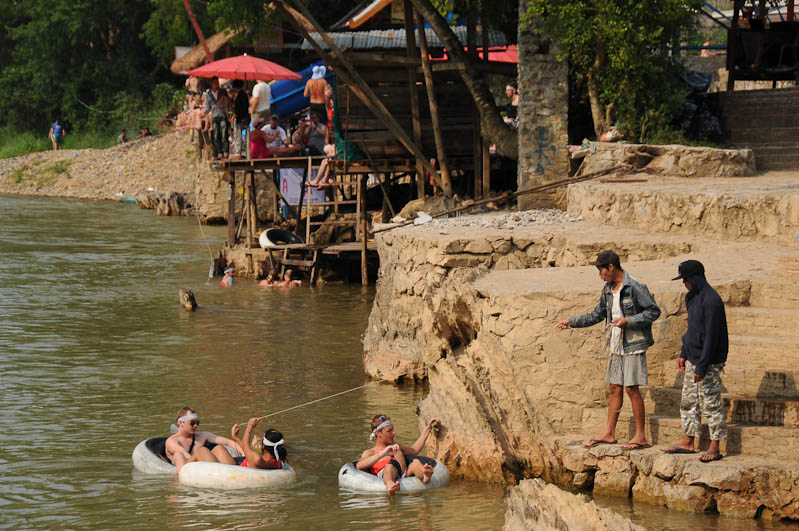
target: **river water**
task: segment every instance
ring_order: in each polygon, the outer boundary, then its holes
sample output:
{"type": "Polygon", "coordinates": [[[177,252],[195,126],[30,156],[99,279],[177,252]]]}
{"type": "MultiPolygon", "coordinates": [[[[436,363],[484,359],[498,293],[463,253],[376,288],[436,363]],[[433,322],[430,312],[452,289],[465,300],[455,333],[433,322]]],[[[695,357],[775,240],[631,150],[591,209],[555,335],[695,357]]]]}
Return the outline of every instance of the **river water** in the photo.
{"type": "MultiPolygon", "coordinates": [[[[299,482],[279,490],[210,491],[184,487],[173,477],[149,476],[133,470],[130,457],[135,444],[148,437],[168,435],[176,411],[185,404],[199,410],[203,429],[228,436],[230,425],[368,383],[362,370],[360,336],[366,325],[374,291],[356,286],[333,286],[287,291],[260,288],[254,281],[239,280],[228,290],[206,280],[211,257],[194,218],[159,218],[132,205],[0,196],[0,491],[0,528],[264,528],[275,523],[285,529],[500,529],[504,518],[504,488],[455,480],[448,489],[394,497],[345,493],[337,487],[337,469],[369,446],[367,421],[378,412],[393,416],[400,441],[411,443],[419,434],[414,411],[423,389],[380,384],[273,417],[259,428],[274,427],[283,432],[299,482]],[[194,291],[201,308],[191,315],[178,307],[178,288],[187,287],[194,291]]],[[[689,515],[611,500],[605,502],[653,530],[693,527],[755,530],[756,522],[689,515]]],[[[223,242],[225,228],[203,227],[212,250],[223,242]]]]}

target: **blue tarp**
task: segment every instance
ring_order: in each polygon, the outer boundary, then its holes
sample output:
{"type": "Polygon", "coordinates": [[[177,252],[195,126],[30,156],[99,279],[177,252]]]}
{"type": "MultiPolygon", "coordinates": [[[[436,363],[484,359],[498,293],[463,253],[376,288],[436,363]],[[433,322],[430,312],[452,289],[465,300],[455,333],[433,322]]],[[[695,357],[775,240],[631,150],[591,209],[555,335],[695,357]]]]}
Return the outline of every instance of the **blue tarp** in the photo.
{"type": "MultiPolygon", "coordinates": [[[[293,114],[298,112],[304,108],[309,107],[310,101],[303,94],[307,81],[311,78],[313,66],[322,65],[323,61],[319,61],[310,65],[309,67],[296,73],[302,76],[300,80],[292,80],[276,81],[270,85],[271,91],[271,112],[279,115],[282,119],[293,114]]],[[[334,73],[328,70],[325,77],[332,86],[334,82],[334,73]]]]}

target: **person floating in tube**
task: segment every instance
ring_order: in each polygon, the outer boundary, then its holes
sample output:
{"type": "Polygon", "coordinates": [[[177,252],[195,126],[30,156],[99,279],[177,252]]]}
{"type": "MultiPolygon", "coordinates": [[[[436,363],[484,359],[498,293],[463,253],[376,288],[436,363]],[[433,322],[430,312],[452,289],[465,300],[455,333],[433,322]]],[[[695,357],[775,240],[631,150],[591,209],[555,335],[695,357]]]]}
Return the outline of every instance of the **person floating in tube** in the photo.
{"type": "Polygon", "coordinates": [[[190,462],[215,462],[227,464],[237,464],[225,447],[229,447],[240,454],[244,453],[242,447],[234,441],[205,431],[197,431],[200,423],[199,417],[196,411],[188,407],[184,407],[178,411],[176,421],[179,431],[168,438],[165,445],[166,457],[176,466],[178,473],[184,465],[190,462]],[[206,441],[217,445],[211,450],[205,446],[206,441]]]}
{"type": "Polygon", "coordinates": [[[370,439],[376,439],[375,446],[364,451],[360,459],[356,464],[356,468],[376,475],[382,479],[390,495],[396,493],[400,488],[399,480],[403,477],[415,476],[421,479],[425,484],[429,483],[434,471],[433,466],[423,463],[415,457],[422,449],[426,440],[430,433],[434,424],[442,424],[438,418],[432,418],[412,447],[394,442],[396,433],[391,419],[385,415],[379,414],[374,416],[371,422],[371,430],[370,439]],[[406,462],[406,455],[412,456],[410,462],[406,462]]]}
{"type": "Polygon", "coordinates": [[[231,429],[231,436],[244,450],[245,459],[240,464],[245,467],[263,469],[282,469],[287,457],[287,452],[283,436],[279,431],[273,429],[269,429],[265,431],[262,437],[262,450],[260,453],[252,447],[251,442],[253,431],[261,419],[257,418],[250,418],[246,426],[243,439],[239,437],[239,424],[233,425],[231,429]]]}

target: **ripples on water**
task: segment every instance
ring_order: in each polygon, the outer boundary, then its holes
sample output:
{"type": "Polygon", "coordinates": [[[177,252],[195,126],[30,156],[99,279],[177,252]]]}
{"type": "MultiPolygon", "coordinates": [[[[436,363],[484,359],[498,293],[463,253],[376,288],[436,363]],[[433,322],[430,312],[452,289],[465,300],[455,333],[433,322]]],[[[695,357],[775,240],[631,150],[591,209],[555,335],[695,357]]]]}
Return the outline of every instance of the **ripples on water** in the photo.
{"type": "MultiPolygon", "coordinates": [[[[187,404],[199,409],[203,428],[227,436],[231,424],[364,384],[360,340],[371,306],[372,290],[341,286],[284,291],[263,289],[251,281],[238,280],[231,290],[207,282],[209,255],[193,218],[161,218],[130,205],[49,199],[0,197],[0,500],[0,528],[197,528],[248,529],[279,525],[285,529],[360,529],[379,530],[500,529],[505,515],[502,487],[455,481],[448,489],[389,498],[339,491],[337,469],[368,446],[368,420],[379,411],[393,416],[400,440],[412,442],[418,434],[414,407],[423,390],[381,384],[273,418],[268,425],[283,431],[299,483],[279,490],[211,491],[182,487],[174,477],[147,476],[132,469],[130,451],[144,438],[167,434],[177,408],[187,404]],[[178,307],[177,291],[181,286],[193,289],[201,308],[191,315],[178,307]]],[[[771,528],[769,523],[688,514],[612,498],[597,500],[653,530],[716,529],[731,531],[771,528]]],[[[205,227],[214,250],[221,245],[226,229],[205,227]]]]}
{"type": "MultiPolygon", "coordinates": [[[[238,280],[231,290],[207,282],[209,255],[193,218],[160,218],[129,205],[50,199],[0,197],[0,489],[0,526],[19,528],[262,528],[276,523],[288,529],[495,529],[502,526],[502,488],[455,482],[450,489],[395,498],[341,492],[336,484],[338,468],[368,446],[368,418],[380,411],[395,417],[401,440],[412,442],[418,434],[414,410],[422,389],[379,385],[281,415],[268,424],[284,432],[299,482],[281,490],[218,492],[182,487],[175,479],[139,474],[131,468],[130,451],[147,436],[166,435],[176,409],[187,404],[199,409],[203,428],[227,436],[231,424],[363,384],[360,335],[366,327],[373,291],[347,285],[285,291],[259,288],[253,281],[238,280]],[[176,300],[179,287],[191,287],[202,307],[192,315],[182,311],[176,300]]],[[[221,244],[225,228],[204,227],[214,249],[221,244]]]]}

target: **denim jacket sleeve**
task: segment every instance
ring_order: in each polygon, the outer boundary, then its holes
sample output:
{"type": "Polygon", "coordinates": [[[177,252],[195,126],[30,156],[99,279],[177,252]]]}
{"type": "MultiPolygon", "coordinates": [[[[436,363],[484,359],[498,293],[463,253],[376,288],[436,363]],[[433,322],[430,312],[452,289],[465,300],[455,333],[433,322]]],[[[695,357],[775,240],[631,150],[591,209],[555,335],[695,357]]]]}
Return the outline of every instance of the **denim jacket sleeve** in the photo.
{"type": "Polygon", "coordinates": [[[632,291],[636,306],[640,310],[636,314],[626,317],[628,321],[628,326],[632,329],[639,329],[651,325],[660,316],[661,311],[648,289],[646,285],[636,281],[632,286],[632,291]]]}
{"type": "Polygon", "coordinates": [[[569,323],[570,327],[575,328],[580,328],[592,326],[606,319],[607,311],[604,291],[600,294],[600,298],[599,302],[593,311],[577,316],[570,318],[569,323]]]}

